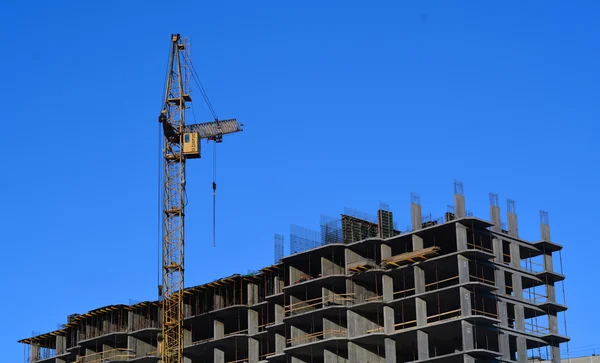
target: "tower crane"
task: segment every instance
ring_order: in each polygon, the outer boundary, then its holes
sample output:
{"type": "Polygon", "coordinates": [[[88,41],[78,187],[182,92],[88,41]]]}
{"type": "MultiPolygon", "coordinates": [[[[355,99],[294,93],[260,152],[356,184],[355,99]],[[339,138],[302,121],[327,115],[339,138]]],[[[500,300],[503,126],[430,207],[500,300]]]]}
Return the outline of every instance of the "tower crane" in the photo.
{"type": "MultiPolygon", "coordinates": [[[[189,56],[189,40],[174,33],[171,37],[171,43],[163,105],[158,119],[162,127],[163,171],[163,199],[161,208],[162,222],[162,284],[158,286],[162,309],[161,330],[159,337],[162,363],[181,363],[183,359],[183,328],[184,250],[184,226],[186,198],[186,163],[188,159],[201,158],[200,149],[202,139],[218,143],[222,142],[224,135],[242,131],[242,125],[236,119],[218,120],[202,87],[189,56]],[[193,79],[198,83],[203,96],[215,119],[211,122],[186,125],[186,111],[191,105],[190,83],[193,79]]],[[[213,181],[213,190],[216,191],[216,185],[213,181]]]]}

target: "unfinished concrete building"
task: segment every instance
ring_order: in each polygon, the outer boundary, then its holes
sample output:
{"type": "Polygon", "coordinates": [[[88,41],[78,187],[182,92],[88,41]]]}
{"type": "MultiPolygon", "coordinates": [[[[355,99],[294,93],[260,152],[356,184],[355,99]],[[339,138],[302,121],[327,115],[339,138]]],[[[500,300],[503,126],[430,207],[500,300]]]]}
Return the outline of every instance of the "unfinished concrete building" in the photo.
{"type": "MultiPolygon", "coordinates": [[[[276,235],[276,263],[253,273],[232,276],[185,290],[185,363],[290,362],[294,363],[389,362],[523,362],[544,350],[547,360],[560,363],[560,344],[569,340],[559,332],[558,315],[568,308],[557,300],[556,285],[566,277],[554,268],[561,246],[551,241],[547,213],[541,212],[541,239],[534,243],[519,238],[515,202],[508,200],[507,229],[503,225],[497,195],[490,194],[490,221],[467,214],[461,183],[455,183],[454,206],[440,219],[423,218],[418,196],[412,195],[411,206],[412,227],[402,232],[394,228],[393,215],[385,207],[380,209],[376,218],[366,218],[355,213],[345,213],[338,219],[321,219],[321,233],[291,230],[291,255],[283,257],[283,236],[276,235]]],[[[160,330],[160,305],[157,300],[134,304],[107,306],[82,314],[72,314],[59,330],[21,340],[26,346],[26,361],[31,363],[158,362],[160,358],[157,336],[160,330]]]]}

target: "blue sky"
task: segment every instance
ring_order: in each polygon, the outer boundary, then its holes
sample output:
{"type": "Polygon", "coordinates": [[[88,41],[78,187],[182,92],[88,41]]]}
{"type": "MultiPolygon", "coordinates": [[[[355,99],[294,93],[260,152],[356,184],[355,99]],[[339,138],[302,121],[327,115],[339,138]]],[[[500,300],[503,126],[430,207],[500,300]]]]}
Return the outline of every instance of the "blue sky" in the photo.
{"type": "MultiPolygon", "coordinates": [[[[539,209],[548,210],[553,240],[564,245],[563,263],[567,279],[568,326],[572,350],[587,353],[600,346],[596,333],[600,318],[592,312],[599,293],[588,284],[598,275],[593,269],[600,251],[595,232],[599,177],[596,139],[600,74],[597,63],[600,52],[597,2],[515,1],[502,6],[481,2],[382,2],[367,7],[362,2],[213,2],[116,2],[32,1],[26,5],[10,0],[4,2],[0,22],[3,71],[0,75],[4,130],[0,149],[5,158],[1,181],[4,261],[1,265],[5,329],[0,334],[5,361],[21,361],[24,349],[15,340],[55,329],[69,315],[109,304],[157,298],[157,217],[158,117],[170,34],[177,32],[191,37],[194,62],[219,118],[236,117],[246,125],[244,133],[229,137],[218,149],[218,248],[212,248],[212,146],[204,148],[204,158],[189,163],[186,250],[186,285],[194,285],[237,272],[259,268],[273,262],[273,233],[285,234],[287,254],[290,223],[317,229],[320,214],[337,216],[346,206],[374,214],[382,200],[388,203],[401,227],[409,224],[410,191],[420,193],[424,211],[440,217],[452,201],[452,180],[463,180],[468,210],[488,219],[488,192],[498,192],[505,220],[506,198],[516,199],[521,237],[539,239],[539,209]]],[[[195,106],[197,121],[211,120],[197,92],[195,106]]]]}

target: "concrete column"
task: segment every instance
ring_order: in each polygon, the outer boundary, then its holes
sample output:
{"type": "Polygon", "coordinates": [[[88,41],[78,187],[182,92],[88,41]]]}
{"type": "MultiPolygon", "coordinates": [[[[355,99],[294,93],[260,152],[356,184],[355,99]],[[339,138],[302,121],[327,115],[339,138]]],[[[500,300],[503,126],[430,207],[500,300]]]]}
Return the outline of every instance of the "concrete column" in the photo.
{"type": "Polygon", "coordinates": [[[509,242],[511,261],[511,266],[515,268],[520,269],[521,268],[520,261],[521,260],[520,255],[520,250],[519,245],[513,242],[509,242]]]}
{"type": "Polygon", "coordinates": [[[502,358],[505,360],[510,360],[510,350],[509,335],[502,331],[500,331],[499,334],[499,347],[500,351],[502,354],[502,358]]]}
{"type": "Polygon", "coordinates": [[[214,363],[225,363],[225,356],[224,351],[217,348],[214,348],[214,363]]]}
{"type": "Polygon", "coordinates": [[[459,290],[460,297],[461,315],[464,316],[468,316],[472,315],[471,293],[470,291],[463,287],[460,287],[459,290]]]}
{"type": "Polygon", "coordinates": [[[355,312],[349,310],[347,311],[348,337],[351,338],[367,334],[369,330],[380,328],[384,328],[376,323],[355,312]]]}
{"type": "Polygon", "coordinates": [[[56,338],[56,351],[57,355],[62,355],[60,354],[66,353],[66,344],[67,340],[65,336],[57,335],[56,338]]]}
{"type": "Polygon", "coordinates": [[[457,256],[459,282],[460,284],[467,283],[470,281],[469,260],[465,257],[461,255],[457,256]]]}
{"type": "Polygon", "coordinates": [[[496,262],[500,263],[504,263],[503,254],[503,244],[501,239],[493,236],[492,241],[492,246],[495,257],[496,262]]]}
{"type": "Polygon", "coordinates": [[[412,237],[412,243],[413,251],[416,251],[424,248],[424,246],[423,239],[415,234],[414,234],[410,237],[412,237]]]}
{"type": "Polygon", "coordinates": [[[468,249],[467,240],[467,228],[463,225],[459,223],[455,223],[456,229],[457,251],[461,252],[468,249]]]}
{"type": "MultiPolygon", "coordinates": [[[[259,341],[249,336],[248,341],[248,355],[249,363],[258,363],[259,359],[259,341]]],[[[258,312],[250,309],[248,311],[248,335],[252,336],[258,333],[259,317],[258,312]]]]}
{"type": "MultiPolygon", "coordinates": [[[[550,228],[550,227],[547,220],[547,213],[545,216],[546,221],[541,221],[540,226],[540,231],[541,239],[545,241],[551,241],[550,228]]],[[[543,219],[544,215],[542,211],[541,216],[543,219]]]]}
{"type": "Polygon", "coordinates": [[[295,338],[299,338],[307,334],[306,332],[301,329],[297,327],[292,325],[291,327],[290,325],[290,339],[292,339],[291,346],[293,346],[307,343],[313,341],[309,339],[304,340],[298,339],[295,338]]]}
{"type": "Polygon", "coordinates": [[[512,283],[514,295],[516,299],[522,300],[523,298],[522,277],[523,276],[518,273],[513,273],[512,276],[512,283]]]}
{"type": "Polygon", "coordinates": [[[134,322],[135,316],[133,311],[128,311],[127,314],[128,314],[127,323],[127,331],[129,332],[133,332],[135,328],[134,322]]]}
{"type": "Polygon", "coordinates": [[[397,362],[396,357],[396,345],[394,340],[390,338],[385,338],[384,342],[385,346],[385,363],[395,363],[397,362]]]}
{"type": "Polygon", "coordinates": [[[557,315],[555,313],[551,313],[549,314],[548,315],[548,326],[551,334],[558,334],[559,332],[559,328],[557,315]]]}
{"type": "MultiPolygon", "coordinates": [[[[384,306],[384,332],[387,334],[392,334],[395,330],[395,322],[394,309],[388,306],[384,306]]],[[[383,275],[382,278],[383,302],[389,302],[393,300],[393,278],[387,275],[383,275]]],[[[396,341],[390,338],[385,338],[385,363],[396,363],[396,341]]]]}
{"type": "Polygon", "coordinates": [[[517,336],[517,344],[518,362],[521,363],[526,363],[528,362],[527,357],[527,349],[526,338],[519,336],[517,336]]]}
{"type": "Polygon", "coordinates": [[[493,231],[497,232],[501,232],[501,215],[499,206],[497,204],[497,195],[492,193],[490,193],[490,215],[491,223],[493,224],[492,229],[493,231]]]}
{"type": "Polygon", "coordinates": [[[291,363],[307,363],[307,362],[297,357],[292,356],[291,359],[291,363]]]}
{"type": "Polygon", "coordinates": [[[388,258],[392,256],[392,251],[391,246],[382,243],[380,246],[381,258],[382,260],[388,258]]]}
{"type": "Polygon", "coordinates": [[[383,308],[384,324],[384,332],[387,334],[393,334],[395,331],[395,322],[394,309],[388,306],[384,306],[383,308]]]}
{"type": "MultiPolygon", "coordinates": [[[[187,329],[183,329],[183,343],[184,347],[189,346],[192,344],[192,333],[191,331],[187,329]]],[[[183,359],[183,363],[192,363],[192,359],[184,356],[183,359]]]]}
{"type": "Polygon", "coordinates": [[[518,228],[517,215],[513,213],[508,213],[508,226],[509,230],[508,231],[510,236],[518,237],[518,228]]]}
{"type": "Polygon", "coordinates": [[[498,318],[500,321],[500,326],[504,327],[508,327],[508,310],[506,301],[500,299],[499,297],[498,302],[498,318]]]}
{"type": "Polygon", "coordinates": [[[516,304],[515,307],[515,327],[517,331],[525,332],[525,319],[524,306],[521,304],[516,304]]]}
{"type": "Polygon", "coordinates": [[[426,292],[425,281],[425,273],[423,268],[417,265],[418,266],[413,266],[414,274],[415,290],[415,294],[419,294],[424,293],[426,292]]]}
{"type": "Polygon", "coordinates": [[[551,348],[552,363],[561,363],[561,357],[559,345],[552,345],[551,348]]]}
{"type": "Polygon", "coordinates": [[[495,285],[498,289],[497,294],[501,295],[505,295],[506,293],[506,289],[505,272],[504,270],[499,268],[495,268],[494,270],[495,278],[495,285]]]}
{"type": "Polygon", "coordinates": [[[352,272],[347,269],[349,265],[358,261],[362,258],[362,257],[355,252],[350,249],[346,248],[344,254],[345,252],[345,262],[346,274],[352,272]]]}
{"type": "Polygon", "coordinates": [[[247,288],[247,304],[248,306],[252,306],[258,303],[258,287],[257,285],[252,283],[248,283],[247,288]]]}
{"type": "Polygon", "coordinates": [[[426,301],[420,298],[416,298],[415,300],[416,316],[416,322],[418,327],[421,327],[427,325],[427,315],[428,317],[426,301]]]}
{"type": "Polygon", "coordinates": [[[367,349],[356,343],[348,342],[348,359],[349,363],[381,363],[385,362],[385,359],[377,354],[367,349]]]}
{"type": "Polygon", "coordinates": [[[474,337],[473,326],[472,324],[468,322],[463,320],[462,322],[461,320],[462,339],[463,345],[463,351],[466,351],[474,349],[474,337]]]}
{"type": "Polygon", "coordinates": [[[30,362],[35,362],[39,360],[40,360],[40,348],[39,344],[33,343],[30,346],[30,362]]]}
{"type": "Polygon", "coordinates": [[[429,353],[428,334],[421,330],[417,330],[417,349],[418,359],[421,360],[425,360],[429,358],[429,353]]]}
{"type": "Polygon", "coordinates": [[[333,352],[326,349],[324,349],[324,363],[343,363],[347,362],[347,360],[333,352]]]}
{"type": "Polygon", "coordinates": [[[343,332],[344,328],[336,322],[327,318],[323,318],[323,333],[324,331],[323,339],[327,339],[329,338],[345,336],[343,332]]]}
{"type": "Polygon", "coordinates": [[[213,301],[214,306],[213,304],[214,309],[220,309],[224,307],[225,307],[225,301],[224,297],[218,294],[215,288],[214,290],[213,301]]]}
{"type": "Polygon", "coordinates": [[[253,338],[248,338],[248,363],[258,363],[259,361],[259,341],[253,338]]]}
{"type": "Polygon", "coordinates": [[[417,230],[422,229],[422,217],[421,204],[411,203],[411,215],[412,229],[413,231],[417,230]]]}
{"type": "Polygon", "coordinates": [[[108,317],[104,316],[102,322],[102,331],[101,329],[102,334],[106,334],[110,332],[111,325],[109,320],[108,317]]]}
{"type": "Polygon", "coordinates": [[[276,333],[275,336],[275,353],[278,354],[283,353],[285,348],[286,348],[286,341],[285,336],[282,335],[278,333],[276,333]]]}
{"type": "Polygon", "coordinates": [[[322,276],[326,276],[333,275],[334,273],[334,263],[328,259],[324,257],[321,257],[321,270],[322,276]]]}
{"type": "Polygon", "coordinates": [[[283,323],[284,316],[284,306],[277,304],[275,304],[275,324],[278,324],[283,323]]]}
{"type": "Polygon", "coordinates": [[[547,300],[549,302],[555,303],[556,301],[556,291],[555,287],[554,282],[547,282],[549,283],[545,286],[546,290],[547,300]]]}
{"type": "Polygon", "coordinates": [[[382,278],[382,293],[383,301],[385,302],[389,302],[393,300],[394,300],[393,292],[393,277],[387,275],[383,275],[382,278]]]}
{"type": "MultiPolygon", "coordinates": [[[[429,359],[429,353],[428,334],[421,330],[417,330],[417,343],[418,359],[420,360],[429,359]]],[[[416,312],[416,319],[418,327],[422,327],[427,325],[427,308],[426,301],[420,298],[415,298],[416,312]]]]}
{"type": "Polygon", "coordinates": [[[214,320],[213,323],[214,329],[213,334],[214,332],[214,337],[212,338],[216,339],[223,338],[224,336],[224,323],[220,321],[216,320],[214,320]]]}
{"type": "Polygon", "coordinates": [[[305,276],[306,275],[305,272],[302,271],[292,266],[289,266],[290,285],[291,284],[292,285],[297,281],[299,280],[301,276],[305,276]]]}
{"type": "Polygon", "coordinates": [[[476,362],[475,358],[467,354],[463,355],[463,362],[466,363],[474,363],[476,362]]]}
{"type": "Polygon", "coordinates": [[[552,272],[553,270],[554,272],[553,263],[553,258],[552,253],[545,253],[543,256],[543,258],[544,270],[552,272]]]}
{"type": "Polygon", "coordinates": [[[279,276],[275,276],[274,279],[274,294],[277,294],[283,292],[282,287],[280,283],[281,280],[280,280],[279,276]]]}
{"type": "MultiPolygon", "coordinates": [[[[142,340],[136,338],[132,336],[127,336],[127,348],[130,354],[135,354],[135,357],[139,358],[140,357],[144,357],[152,353],[156,354],[158,348],[151,344],[149,344],[142,340]]],[[[86,352],[86,354],[92,354],[87,352],[86,352]]]]}
{"type": "Polygon", "coordinates": [[[455,193],[454,195],[455,213],[456,217],[459,218],[465,218],[466,216],[465,200],[464,195],[455,193]]]}
{"type": "Polygon", "coordinates": [[[516,211],[515,201],[511,199],[507,200],[507,207],[508,211],[507,215],[508,221],[508,234],[512,236],[517,237],[519,236],[518,229],[518,223],[516,211]]]}

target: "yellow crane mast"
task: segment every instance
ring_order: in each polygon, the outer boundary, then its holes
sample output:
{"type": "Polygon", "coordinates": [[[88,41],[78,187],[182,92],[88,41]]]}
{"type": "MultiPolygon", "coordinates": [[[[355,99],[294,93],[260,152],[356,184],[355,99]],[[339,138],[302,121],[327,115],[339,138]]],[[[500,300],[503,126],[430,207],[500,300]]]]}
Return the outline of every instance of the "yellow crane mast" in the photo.
{"type": "MultiPolygon", "coordinates": [[[[223,135],[242,131],[242,125],[233,119],[219,121],[214,113],[189,57],[189,41],[178,34],[172,34],[170,54],[163,106],[159,118],[163,132],[163,172],[162,235],[162,284],[158,286],[162,310],[160,342],[162,363],[181,363],[183,359],[183,317],[184,261],[184,210],[186,202],[186,160],[200,158],[200,140],[205,139],[221,143],[223,135]],[[196,82],[215,119],[211,122],[186,125],[186,110],[191,104],[190,85],[192,81],[196,82]]],[[[213,191],[217,185],[213,182],[213,191]]]]}

